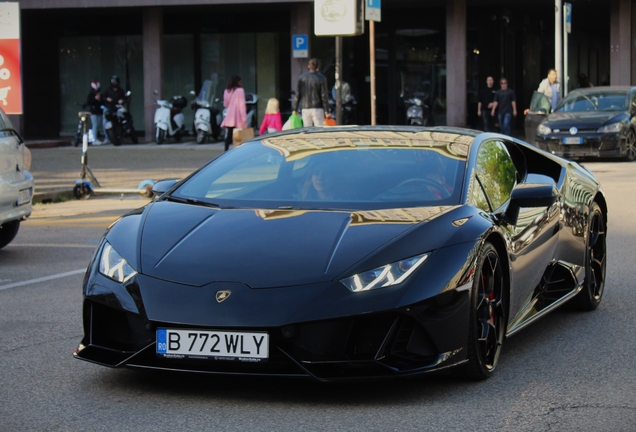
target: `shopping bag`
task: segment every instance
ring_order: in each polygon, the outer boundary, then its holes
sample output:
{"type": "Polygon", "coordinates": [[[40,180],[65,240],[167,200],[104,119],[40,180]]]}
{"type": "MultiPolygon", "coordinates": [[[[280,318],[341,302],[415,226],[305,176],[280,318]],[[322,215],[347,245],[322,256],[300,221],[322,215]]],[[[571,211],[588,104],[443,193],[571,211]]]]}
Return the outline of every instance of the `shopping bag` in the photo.
{"type": "Polygon", "coordinates": [[[240,145],[244,142],[254,137],[254,128],[247,128],[243,129],[233,129],[233,145],[236,147],[240,145]]]}
{"type": "Polygon", "coordinates": [[[303,123],[301,118],[296,114],[291,114],[289,120],[291,123],[291,129],[301,128],[303,127],[303,123]]]}
{"type": "Polygon", "coordinates": [[[336,120],[332,118],[325,118],[324,122],[324,126],[336,126],[336,120]]]}
{"type": "Polygon", "coordinates": [[[282,129],[283,131],[292,129],[291,122],[291,118],[290,118],[283,124],[282,129]]]}

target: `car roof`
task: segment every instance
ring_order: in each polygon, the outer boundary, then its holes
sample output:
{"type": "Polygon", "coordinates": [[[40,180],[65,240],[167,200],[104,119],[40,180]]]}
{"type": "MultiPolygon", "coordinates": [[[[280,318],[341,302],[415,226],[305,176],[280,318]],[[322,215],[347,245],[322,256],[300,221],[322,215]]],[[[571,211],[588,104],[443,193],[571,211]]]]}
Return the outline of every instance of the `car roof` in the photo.
{"type": "Polygon", "coordinates": [[[597,93],[600,91],[617,92],[622,91],[627,92],[631,90],[636,89],[636,87],[628,86],[600,86],[598,87],[580,88],[572,90],[570,93],[576,92],[586,94],[593,93],[597,93]]]}
{"type": "Polygon", "coordinates": [[[365,147],[416,149],[433,149],[450,157],[458,159],[466,159],[471,145],[476,136],[483,132],[469,129],[446,127],[436,127],[428,128],[408,126],[342,126],[338,127],[318,127],[297,129],[274,134],[269,134],[254,139],[259,140],[265,145],[276,149],[288,158],[303,157],[310,153],[340,150],[348,148],[365,147]]]}

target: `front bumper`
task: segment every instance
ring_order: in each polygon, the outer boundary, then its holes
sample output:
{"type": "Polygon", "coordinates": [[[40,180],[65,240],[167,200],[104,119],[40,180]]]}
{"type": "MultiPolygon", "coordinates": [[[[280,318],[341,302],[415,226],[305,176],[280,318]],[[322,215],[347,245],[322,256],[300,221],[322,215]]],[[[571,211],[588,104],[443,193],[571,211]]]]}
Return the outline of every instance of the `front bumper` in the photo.
{"type": "Polygon", "coordinates": [[[568,134],[553,134],[545,136],[536,136],[536,142],[537,147],[556,155],[567,158],[574,158],[595,157],[599,158],[608,157],[620,157],[624,156],[624,150],[622,145],[624,138],[621,134],[615,133],[582,133],[575,136],[582,139],[582,144],[564,144],[562,139],[573,137],[568,134]]]}
{"type": "MultiPolygon", "coordinates": [[[[206,287],[187,287],[138,275],[125,287],[114,283],[107,289],[108,280],[97,274],[92,282],[98,281],[88,290],[83,303],[84,337],[74,354],[76,358],[112,367],[130,367],[223,374],[266,375],[304,377],[325,381],[414,375],[460,364],[465,361],[468,323],[469,293],[451,290],[415,304],[401,307],[372,307],[365,311],[353,310],[350,315],[325,311],[322,320],[319,311],[309,309],[296,299],[292,299],[299,309],[283,317],[270,320],[262,319],[268,314],[244,313],[240,317],[238,309],[225,316],[209,313],[203,318],[191,318],[198,315],[197,308],[208,303],[204,295],[190,296],[187,291],[203,291],[206,287]],[[269,360],[261,363],[244,363],[239,361],[165,358],[156,354],[156,328],[219,330],[223,331],[266,332],[270,335],[269,360]],[[162,291],[161,284],[181,294],[179,298],[166,299],[170,310],[161,311],[162,319],[157,319],[157,310],[149,290],[162,291]],[[293,320],[293,316],[306,318],[293,320]]],[[[247,292],[233,291],[232,295],[239,298],[243,295],[263,296],[258,301],[262,309],[268,310],[267,297],[284,302],[284,297],[270,290],[253,290],[246,288],[247,292]]],[[[312,287],[294,287],[276,290],[297,290],[306,288],[309,298],[312,287]]],[[[387,292],[387,305],[392,305],[391,296],[387,292]]],[[[243,309],[249,309],[249,304],[244,302],[243,309]]]]}

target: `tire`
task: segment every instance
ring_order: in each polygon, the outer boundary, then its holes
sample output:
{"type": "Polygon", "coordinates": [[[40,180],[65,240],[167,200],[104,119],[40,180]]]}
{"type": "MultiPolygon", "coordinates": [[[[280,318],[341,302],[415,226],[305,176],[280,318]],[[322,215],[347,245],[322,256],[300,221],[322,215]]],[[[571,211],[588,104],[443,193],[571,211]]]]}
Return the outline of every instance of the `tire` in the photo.
{"type": "Polygon", "coordinates": [[[176,132],[174,136],[175,142],[180,143],[182,140],[183,132],[180,130],[176,132]]]}
{"type": "Polygon", "coordinates": [[[197,133],[196,140],[197,144],[203,144],[207,139],[207,134],[206,132],[202,130],[198,130],[197,133]]]}
{"type": "Polygon", "coordinates": [[[20,224],[20,220],[13,220],[15,221],[6,222],[0,226],[0,249],[1,249],[10,243],[16,236],[18,232],[20,224]]]}
{"type": "Polygon", "coordinates": [[[598,204],[594,202],[590,208],[588,224],[586,231],[586,254],[585,277],[582,290],[575,296],[572,302],[576,309],[587,311],[591,311],[596,309],[600,303],[603,295],[606,271],[606,226],[603,214],[598,204]]]}
{"type": "Polygon", "coordinates": [[[467,349],[468,363],[464,365],[463,372],[466,378],[477,381],[489,378],[495,372],[503,342],[507,320],[507,312],[505,291],[506,287],[505,278],[501,261],[495,248],[491,243],[486,241],[478,257],[470,300],[469,327],[467,349]]]}
{"type": "Polygon", "coordinates": [[[159,128],[157,128],[156,131],[156,142],[159,146],[160,145],[165,142],[166,137],[166,133],[163,129],[159,128]]]}
{"type": "Polygon", "coordinates": [[[625,149],[626,153],[624,159],[630,162],[636,160],[636,134],[634,130],[630,130],[626,138],[625,143],[625,149]]]}
{"type": "Polygon", "coordinates": [[[92,192],[91,188],[84,183],[77,183],[73,189],[73,195],[76,199],[81,200],[86,200],[90,198],[92,192]]]}
{"type": "Polygon", "coordinates": [[[117,133],[114,129],[115,129],[113,126],[113,128],[107,130],[108,137],[111,142],[114,146],[120,146],[122,142],[121,141],[121,134],[117,133]]]}
{"type": "Polygon", "coordinates": [[[130,126],[130,130],[129,133],[131,140],[133,144],[138,144],[139,140],[136,131],[133,126],[130,126]]]}

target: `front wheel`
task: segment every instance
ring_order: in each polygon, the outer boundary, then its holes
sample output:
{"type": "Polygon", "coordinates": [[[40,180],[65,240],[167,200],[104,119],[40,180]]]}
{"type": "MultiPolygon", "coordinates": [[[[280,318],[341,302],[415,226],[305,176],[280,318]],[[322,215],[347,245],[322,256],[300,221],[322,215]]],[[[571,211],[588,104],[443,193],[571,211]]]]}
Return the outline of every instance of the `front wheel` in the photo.
{"type": "Polygon", "coordinates": [[[20,220],[13,220],[15,221],[6,222],[0,226],[0,249],[10,243],[16,236],[18,232],[20,224],[20,220]]]}
{"type": "Polygon", "coordinates": [[[470,300],[469,327],[467,350],[468,363],[464,367],[463,371],[466,377],[472,380],[483,380],[489,378],[496,368],[504,338],[507,312],[504,293],[506,287],[502,264],[495,247],[486,241],[478,258],[470,300]]]}
{"type": "Polygon", "coordinates": [[[625,160],[630,162],[636,160],[636,133],[632,130],[630,130],[626,138],[625,145],[626,154],[625,155],[625,160]]]}
{"type": "Polygon", "coordinates": [[[131,140],[133,144],[138,144],[139,141],[138,138],[136,131],[133,126],[130,126],[129,133],[131,140]]]}
{"type": "Polygon", "coordinates": [[[164,142],[165,142],[166,137],[166,133],[163,129],[159,128],[157,128],[156,131],[156,144],[160,145],[161,144],[164,142]]]}
{"type": "Polygon", "coordinates": [[[92,191],[90,187],[85,183],[81,182],[82,183],[77,183],[73,189],[73,195],[76,199],[81,200],[86,200],[90,198],[92,191]]]}
{"type": "Polygon", "coordinates": [[[207,133],[206,132],[202,130],[198,130],[197,133],[196,140],[197,144],[202,144],[206,141],[207,137],[207,133]]]}
{"type": "Polygon", "coordinates": [[[587,228],[585,278],[582,290],[574,297],[573,303],[578,310],[589,311],[596,309],[601,301],[604,290],[604,283],[606,271],[606,226],[603,214],[598,204],[594,202],[590,208],[587,228]]]}
{"type": "Polygon", "coordinates": [[[115,131],[115,127],[113,126],[112,128],[107,130],[107,134],[109,139],[115,147],[116,146],[120,146],[122,142],[121,134],[120,134],[115,131]]]}

